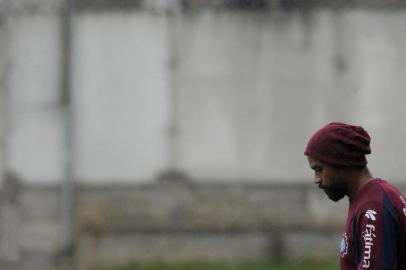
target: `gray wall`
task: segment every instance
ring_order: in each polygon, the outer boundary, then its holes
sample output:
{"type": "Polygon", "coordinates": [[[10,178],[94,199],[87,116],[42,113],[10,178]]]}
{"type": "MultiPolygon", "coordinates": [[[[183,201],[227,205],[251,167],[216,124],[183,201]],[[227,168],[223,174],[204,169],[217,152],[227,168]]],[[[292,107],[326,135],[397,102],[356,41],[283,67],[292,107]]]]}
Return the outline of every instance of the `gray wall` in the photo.
{"type": "Polygon", "coordinates": [[[78,268],[85,269],[96,264],[123,263],[133,260],[183,261],[200,259],[225,261],[318,258],[336,256],[339,236],[345,215],[346,201],[336,204],[328,203],[323,194],[311,187],[311,173],[302,154],[306,141],[312,132],[329,121],[346,121],[363,125],[373,136],[370,164],[374,175],[399,182],[404,178],[406,146],[403,141],[406,128],[402,123],[406,58],[403,50],[406,40],[404,10],[345,9],[341,10],[318,9],[309,13],[251,12],[220,12],[204,9],[198,12],[173,15],[140,9],[125,12],[88,10],[74,15],[72,41],[73,149],[66,149],[63,101],[61,97],[63,72],[63,36],[59,4],[36,6],[36,1],[0,1],[2,19],[0,27],[0,168],[4,183],[1,196],[0,263],[19,270],[41,268],[62,260],[61,184],[67,173],[66,152],[73,153],[73,176],[79,185],[76,199],[74,226],[78,268]],[[178,169],[190,176],[192,182],[154,182],[158,175],[167,169],[178,169]]]}
{"type": "Polygon", "coordinates": [[[95,269],[106,265],[123,264],[134,262],[186,262],[197,261],[220,262],[268,262],[277,260],[330,259],[336,257],[343,223],[345,216],[346,200],[336,204],[326,201],[325,195],[320,191],[306,185],[244,184],[198,184],[191,182],[165,181],[139,185],[81,185],[77,190],[75,213],[75,252],[72,260],[66,261],[65,256],[69,254],[61,253],[60,189],[56,186],[18,184],[10,181],[5,187],[1,203],[1,217],[2,223],[0,268],[8,266],[12,269],[46,269],[62,265],[67,262],[76,269],[95,269]]]}
{"type": "MultiPolygon", "coordinates": [[[[80,185],[77,190],[74,231],[75,241],[74,261],[67,261],[79,269],[90,269],[99,268],[106,265],[123,264],[134,262],[184,262],[197,261],[220,262],[267,262],[279,260],[295,261],[312,259],[316,260],[337,259],[342,230],[346,216],[347,198],[336,204],[328,200],[322,191],[308,185],[283,185],[266,183],[244,184],[219,183],[215,184],[200,184],[184,181],[165,181],[138,185],[80,185]]],[[[5,262],[19,270],[26,269],[44,269],[65,263],[64,256],[60,249],[61,239],[60,210],[60,190],[58,186],[31,185],[9,182],[6,186],[7,193],[2,194],[1,215],[2,225],[1,244],[2,248],[0,266],[5,262]]],[[[401,189],[406,192],[406,186],[402,184],[401,189]]]]}
{"type": "MultiPolygon", "coordinates": [[[[74,174],[77,181],[96,183],[114,181],[132,183],[150,181],[165,169],[172,168],[183,170],[194,179],[204,181],[240,181],[246,179],[261,181],[302,181],[311,177],[302,153],[307,139],[314,130],[331,121],[345,121],[363,125],[372,135],[373,154],[370,158],[371,168],[376,175],[399,182],[405,173],[404,159],[406,146],[403,142],[405,127],[399,119],[405,114],[403,86],[405,82],[403,71],[406,65],[404,51],[405,12],[352,9],[335,11],[327,9],[316,10],[310,13],[246,12],[217,12],[206,10],[196,13],[173,16],[137,9],[124,13],[117,11],[83,12],[76,15],[73,20],[72,81],[74,120],[74,174]]],[[[3,133],[2,164],[19,175],[24,181],[60,183],[64,176],[64,141],[63,108],[60,101],[61,90],[61,26],[57,10],[11,10],[1,29],[6,39],[2,41],[2,94],[6,105],[2,112],[6,127],[3,133]]]]}

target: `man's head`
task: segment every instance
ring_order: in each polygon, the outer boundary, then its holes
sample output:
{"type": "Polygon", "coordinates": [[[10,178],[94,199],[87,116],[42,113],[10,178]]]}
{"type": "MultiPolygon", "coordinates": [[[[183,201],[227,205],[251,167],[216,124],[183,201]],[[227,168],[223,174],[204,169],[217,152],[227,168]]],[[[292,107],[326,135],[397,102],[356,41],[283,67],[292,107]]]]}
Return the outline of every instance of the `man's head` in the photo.
{"type": "Polygon", "coordinates": [[[370,138],[368,134],[362,127],[333,122],[325,126],[316,132],[310,139],[305,150],[305,154],[308,158],[309,165],[315,172],[315,182],[320,188],[324,190],[330,199],[334,201],[338,201],[346,195],[349,195],[349,186],[353,180],[355,175],[364,169],[367,163],[365,155],[371,153],[370,144],[370,138]]]}

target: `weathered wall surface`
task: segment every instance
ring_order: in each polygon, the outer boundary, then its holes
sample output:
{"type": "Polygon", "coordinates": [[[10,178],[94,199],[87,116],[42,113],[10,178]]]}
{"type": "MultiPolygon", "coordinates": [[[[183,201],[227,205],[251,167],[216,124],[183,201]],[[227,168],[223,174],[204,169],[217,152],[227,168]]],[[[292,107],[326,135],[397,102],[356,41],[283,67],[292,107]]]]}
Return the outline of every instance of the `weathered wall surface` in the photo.
{"type": "MultiPolygon", "coordinates": [[[[237,262],[314,259],[328,259],[337,257],[340,238],[346,215],[347,203],[346,199],[336,203],[327,200],[325,194],[316,187],[308,185],[280,185],[268,183],[257,184],[201,184],[190,182],[175,182],[158,182],[142,185],[101,185],[93,186],[85,185],[78,187],[75,211],[75,264],[78,269],[88,269],[102,265],[123,264],[131,262],[177,262],[200,261],[237,262]]],[[[6,186],[8,193],[3,195],[1,216],[2,222],[2,260],[18,269],[40,269],[64,262],[60,247],[61,238],[60,211],[60,189],[56,186],[17,185],[12,181],[6,186]]],[[[401,190],[406,191],[404,184],[401,190]]]]}
{"type": "Polygon", "coordinates": [[[291,260],[308,258],[323,259],[335,257],[341,228],[345,213],[345,203],[335,205],[326,203],[319,192],[306,186],[287,185],[283,186],[269,184],[207,185],[180,183],[158,183],[134,189],[125,187],[97,188],[83,188],[79,196],[78,222],[84,237],[79,240],[82,250],[79,254],[82,267],[94,264],[122,263],[124,261],[161,261],[172,262],[201,260],[235,262],[260,261],[270,261],[280,259],[287,259],[291,260]],[[310,250],[304,247],[311,243],[319,243],[310,250]],[[113,245],[115,250],[110,250],[113,245]]]}
{"type": "MultiPolygon", "coordinates": [[[[328,203],[321,192],[306,185],[244,184],[199,184],[191,182],[157,182],[152,184],[116,186],[111,185],[95,186],[82,186],[78,188],[75,212],[75,242],[76,246],[75,261],[79,269],[110,264],[122,264],[136,261],[143,262],[154,261],[175,262],[200,261],[204,260],[230,262],[269,261],[280,259],[299,259],[308,258],[323,259],[335,257],[342,225],[345,215],[345,202],[337,204],[328,203]],[[306,244],[317,243],[312,249],[307,249],[306,244]]],[[[60,222],[60,188],[55,186],[21,185],[11,182],[6,185],[8,195],[3,193],[2,210],[2,260],[19,269],[29,269],[43,268],[60,262],[61,227],[60,222]]]]}
{"type": "MultiPolygon", "coordinates": [[[[406,113],[402,102],[405,97],[403,72],[406,66],[405,47],[405,17],[403,11],[350,9],[338,10],[322,9],[307,13],[251,12],[218,12],[207,10],[191,14],[168,15],[137,9],[123,13],[115,9],[111,12],[94,10],[75,14],[72,27],[71,70],[73,125],[72,136],[73,174],[78,181],[91,183],[126,182],[149,182],[167,168],[176,168],[201,181],[240,181],[244,179],[297,182],[309,175],[308,167],[301,153],[308,138],[315,129],[330,121],[345,121],[363,125],[372,135],[373,155],[369,158],[371,166],[377,175],[398,181],[406,173],[403,158],[406,154],[406,146],[403,141],[406,128],[397,119],[406,113]]],[[[58,183],[65,177],[66,139],[61,91],[62,69],[60,11],[13,8],[2,24],[1,58],[3,107],[2,116],[6,131],[2,131],[3,161],[8,170],[15,171],[24,181],[58,183]]]]}
{"type": "Polygon", "coordinates": [[[1,269],[41,269],[64,259],[64,253],[60,251],[62,239],[60,182],[66,178],[66,152],[74,154],[71,174],[79,185],[75,199],[75,226],[76,262],[82,270],[93,265],[153,260],[172,261],[204,260],[236,261],[335,257],[346,208],[345,203],[332,204],[310,184],[311,173],[302,154],[306,140],[313,130],[330,121],[346,121],[364,125],[371,134],[373,153],[369,160],[374,175],[401,183],[406,172],[404,135],[406,128],[400,120],[406,112],[405,100],[406,34],[404,10],[318,9],[308,12],[219,12],[205,9],[201,12],[172,15],[139,9],[92,10],[91,5],[73,17],[72,68],[73,149],[66,149],[63,105],[61,97],[62,57],[61,7],[59,1],[2,1],[0,6],[0,171],[4,184],[1,195],[0,244],[1,269]],[[193,182],[156,182],[157,175],[167,168],[176,168],[190,176],[193,182]],[[19,185],[13,178],[22,180],[19,185]]]}

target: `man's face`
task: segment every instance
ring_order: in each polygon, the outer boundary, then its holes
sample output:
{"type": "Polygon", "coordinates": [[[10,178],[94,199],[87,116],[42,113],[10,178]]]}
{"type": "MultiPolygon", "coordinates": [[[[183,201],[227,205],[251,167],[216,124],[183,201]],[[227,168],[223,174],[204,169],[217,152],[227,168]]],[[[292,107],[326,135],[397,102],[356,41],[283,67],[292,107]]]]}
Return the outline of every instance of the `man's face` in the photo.
{"type": "Polygon", "coordinates": [[[314,182],[325,192],[330,199],[336,202],[343,198],[348,192],[345,174],[340,170],[319,161],[309,156],[308,155],[308,160],[310,167],[314,170],[315,174],[314,182]]]}

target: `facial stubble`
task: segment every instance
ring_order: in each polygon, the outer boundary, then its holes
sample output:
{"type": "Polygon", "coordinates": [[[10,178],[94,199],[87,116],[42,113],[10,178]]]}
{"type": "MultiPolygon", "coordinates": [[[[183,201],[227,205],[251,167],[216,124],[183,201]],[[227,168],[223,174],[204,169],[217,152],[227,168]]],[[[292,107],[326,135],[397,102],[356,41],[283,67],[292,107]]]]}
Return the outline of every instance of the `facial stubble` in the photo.
{"type": "Polygon", "coordinates": [[[327,185],[319,184],[319,188],[323,190],[332,201],[336,202],[340,200],[346,195],[348,195],[348,188],[345,180],[343,176],[338,175],[332,179],[332,184],[328,186],[327,185]]]}

